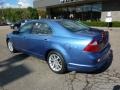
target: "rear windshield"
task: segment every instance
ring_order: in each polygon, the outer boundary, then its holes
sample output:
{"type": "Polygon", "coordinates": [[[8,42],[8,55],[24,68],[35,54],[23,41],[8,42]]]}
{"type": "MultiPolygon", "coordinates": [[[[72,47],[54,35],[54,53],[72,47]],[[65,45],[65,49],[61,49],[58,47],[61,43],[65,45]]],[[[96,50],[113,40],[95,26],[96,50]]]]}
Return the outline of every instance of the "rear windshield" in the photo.
{"type": "Polygon", "coordinates": [[[88,26],[81,23],[81,22],[70,20],[62,20],[57,22],[59,23],[59,24],[71,32],[76,32],[85,30],[89,30],[89,27],[88,26]]]}

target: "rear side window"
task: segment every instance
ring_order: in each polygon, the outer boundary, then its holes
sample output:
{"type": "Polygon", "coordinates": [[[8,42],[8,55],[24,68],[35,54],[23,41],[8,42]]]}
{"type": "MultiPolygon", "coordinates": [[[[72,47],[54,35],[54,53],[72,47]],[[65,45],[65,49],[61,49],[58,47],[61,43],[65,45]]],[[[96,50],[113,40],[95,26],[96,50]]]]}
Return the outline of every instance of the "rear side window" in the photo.
{"type": "Polygon", "coordinates": [[[51,34],[52,32],[51,28],[47,25],[49,24],[39,22],[37,23],[35,23],[33,27],[32,33],[35,34],[51,34]]]}
{"type": "Polygon", "coordinates": [[[66,29],[71,32],[76,32],[80,31],[89,30],[89,27],[81,23],[78,23],[74,21],[70,20],[62,20],[57,22],[66,29]]]}

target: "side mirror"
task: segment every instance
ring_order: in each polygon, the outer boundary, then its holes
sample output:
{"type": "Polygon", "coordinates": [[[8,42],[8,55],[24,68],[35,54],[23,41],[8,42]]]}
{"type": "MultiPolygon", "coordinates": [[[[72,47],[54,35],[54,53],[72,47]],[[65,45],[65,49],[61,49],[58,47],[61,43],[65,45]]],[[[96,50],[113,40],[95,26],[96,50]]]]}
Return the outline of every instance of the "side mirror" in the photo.
{"type": "Polygon", "coordinates": [[[15,34],[19,34],[19,31],[14,31],[11,33],[15,34]]]}
{"type": "Polygon", "coordinates": [[[19,29],[16,25],[13,29],[16,31],[20,30],[19,29]]]}

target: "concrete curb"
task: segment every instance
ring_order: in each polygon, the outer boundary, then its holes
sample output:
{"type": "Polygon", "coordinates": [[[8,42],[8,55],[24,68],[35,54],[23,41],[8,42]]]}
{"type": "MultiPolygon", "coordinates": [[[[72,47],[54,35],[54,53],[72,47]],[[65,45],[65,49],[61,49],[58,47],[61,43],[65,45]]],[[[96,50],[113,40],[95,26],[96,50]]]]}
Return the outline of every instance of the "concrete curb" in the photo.
{"type": "Polygon", "coordinates": [[[112,29],[113,30],[120,30],[120,27],[109,27],[111,28],[105,27],[91,27],[94,28],[103,29],[108,30],[112,29]]]}

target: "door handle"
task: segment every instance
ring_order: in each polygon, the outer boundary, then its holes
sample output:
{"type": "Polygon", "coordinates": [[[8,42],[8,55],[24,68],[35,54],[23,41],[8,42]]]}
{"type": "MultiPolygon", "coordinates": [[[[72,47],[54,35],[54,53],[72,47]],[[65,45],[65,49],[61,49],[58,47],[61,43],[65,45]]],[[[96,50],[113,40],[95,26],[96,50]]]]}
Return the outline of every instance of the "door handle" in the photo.
{"type": "Polygon", "coordinates": [[[47,41],[47,39],[43,39],[46,41],[47,41]]]}

